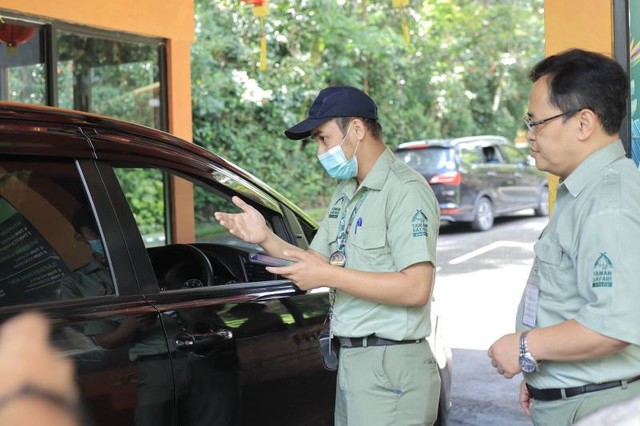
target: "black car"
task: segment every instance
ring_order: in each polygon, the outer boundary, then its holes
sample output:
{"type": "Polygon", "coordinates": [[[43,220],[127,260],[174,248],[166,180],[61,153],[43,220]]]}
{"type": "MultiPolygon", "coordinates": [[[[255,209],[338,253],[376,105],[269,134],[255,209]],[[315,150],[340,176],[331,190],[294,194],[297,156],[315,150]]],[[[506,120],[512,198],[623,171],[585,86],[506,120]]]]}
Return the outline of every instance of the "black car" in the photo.
{"type": "MultiPolygon", "coordinates": [[[[237,194],[260,211],[276,234],[296,246],[306,249],[317,228],[317,223],[276,191],[231,163],[195,145],[159,131],[95,115],[52,108],[0,103],[0,318],[33,309],[44,312],[53,322],[52,342],[74,360],[83,402],[95,425],[332,425],[336,374],[323,370],[317,348],[317,335],[323,329],[329,305],[326,291],[301,292],[290,282],[267,272],[263,266],[249,260],[261,248],[236,239],[211,218],[214,211],[234,211],[230,198],[237,194]],[[175,208],[178,203],[193,203],[192,217],[175,208]],[[195,234],[178,226],[179,221],[195,221],[195,234]],[[193,196],[181,197],[180,189],[193,185],[193,196]]],[[[441,405],[444,420],[449,403],[450,353],[438,331],[439,319],[434,317],[431,343],[442,369],[444,391],[441,405]]]]}
{"type": "Polygon", "coordinates": [[[487,135],[448,139],[434,139],[401,143],[396,150],[396,157],[419,172],[427,179],[434,191],[439,202],[442,220],[449,222],[469,222],[473,230],[482,231],[488,230],[493,226],[494,218],[525,209],[534,209],[535,216],[546,216],[549,212],[547,175],[536,168],[529,157],[503,137],[487,135]]]}

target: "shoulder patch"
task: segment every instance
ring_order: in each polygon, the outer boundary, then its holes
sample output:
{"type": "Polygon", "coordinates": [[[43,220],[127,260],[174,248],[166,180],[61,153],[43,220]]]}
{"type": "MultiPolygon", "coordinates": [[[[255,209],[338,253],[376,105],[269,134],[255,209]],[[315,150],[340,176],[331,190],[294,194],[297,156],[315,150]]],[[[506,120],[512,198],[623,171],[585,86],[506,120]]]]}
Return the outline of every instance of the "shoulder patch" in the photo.
{"type": "Polygon", "coordinates": [[[429,221],[427,216],[423,213],[421,209],[416,209],[416,211],[412,218],[412,236],[417,237],[428,236],[428,223],[429,221]]]}
{"type": "Polygon", "coordinates": [[[605,287],[613,287],[613,264],[606,254],[602,252],[594,264],[592,274],[592,288],[605,287]]]}

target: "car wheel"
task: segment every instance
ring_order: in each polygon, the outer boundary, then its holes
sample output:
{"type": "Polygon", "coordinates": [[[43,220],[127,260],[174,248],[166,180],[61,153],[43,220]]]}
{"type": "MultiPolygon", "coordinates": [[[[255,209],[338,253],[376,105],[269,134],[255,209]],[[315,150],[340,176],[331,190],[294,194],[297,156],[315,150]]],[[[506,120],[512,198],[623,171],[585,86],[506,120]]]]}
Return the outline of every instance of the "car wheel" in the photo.
{"type": "Polygon", "coordinates": [[[549,215],[549,196],[548,187],[544,185],[541,189],[538,195],[538,204],[534,211],[534,215],[537,217],[543,217],[549,215]]]}
{"type": "Polygon", "coordinates": [[[492,228],[494,221],[493,209],[491,201],[487,197],[482,197],[478,202],[475,209],[475,215],[474,219],[471,224],[471,228],[476,231],[486,231],[492,228]]]}

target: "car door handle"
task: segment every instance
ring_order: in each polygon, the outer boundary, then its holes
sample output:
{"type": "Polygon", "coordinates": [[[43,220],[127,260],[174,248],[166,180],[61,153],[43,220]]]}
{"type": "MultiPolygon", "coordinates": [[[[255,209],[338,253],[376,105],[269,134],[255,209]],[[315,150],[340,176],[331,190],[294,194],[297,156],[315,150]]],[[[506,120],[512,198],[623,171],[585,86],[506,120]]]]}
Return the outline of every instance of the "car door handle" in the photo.
{"type": "Polygon", "coordinates": [[[233,339],[233,334],[231,330],[225,329],[215,329],[204,333],[199,333],[187,331],[184,331],[177,335],[175,339],[175,344],[177,349],[184,352],[206,352],[211,350],[216,346],[233,339]]]}

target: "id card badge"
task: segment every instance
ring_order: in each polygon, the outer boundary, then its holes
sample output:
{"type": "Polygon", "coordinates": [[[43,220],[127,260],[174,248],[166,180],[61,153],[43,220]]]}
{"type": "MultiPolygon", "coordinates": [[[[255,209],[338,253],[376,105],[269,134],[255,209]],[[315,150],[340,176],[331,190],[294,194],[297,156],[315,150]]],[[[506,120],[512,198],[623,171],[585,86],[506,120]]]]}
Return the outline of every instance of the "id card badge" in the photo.
{"type": "Polygon", "coordinates": [[[531,270],[525,289],[525,296],[523,314],[523,323],[527,326],[534,328],[536,326],[539,292],[539,280],[537,260],[536,260],[531,270]]]}

